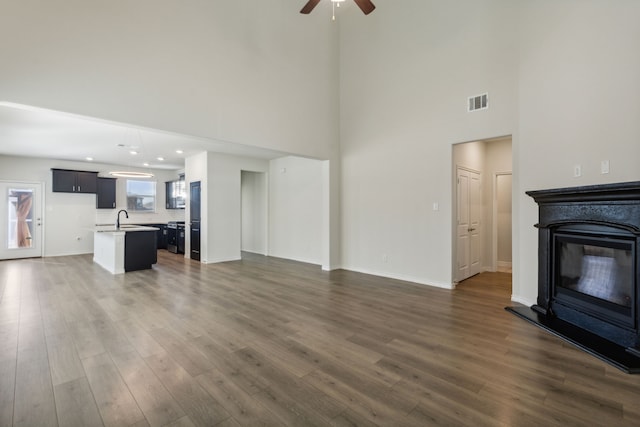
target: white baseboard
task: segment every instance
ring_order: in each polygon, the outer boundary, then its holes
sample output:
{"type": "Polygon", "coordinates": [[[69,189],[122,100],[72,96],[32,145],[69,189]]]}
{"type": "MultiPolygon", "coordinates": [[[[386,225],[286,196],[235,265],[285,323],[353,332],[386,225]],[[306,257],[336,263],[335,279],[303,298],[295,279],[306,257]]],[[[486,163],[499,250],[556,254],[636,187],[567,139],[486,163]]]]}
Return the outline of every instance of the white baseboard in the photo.
{"type": "Polygon", "coordinates": [[[429,286],[446,289],[455,289],[455,283],[449,283],[441,282],[433,280],[426,280],[422,278],[418,278],[413,276],[393,274],[386,272],[375,271],[366,269],[358,269],[343,267],[346,270],[366,274],[402,281],[411,282],[416,284],[429,286]]]}
{"type": "Polygon", "coordinates": [[[531,300],[527,298],[517,295],[512,294],[511,297],[511,301],[519,303],[529,307],[536,304],[536,300],[531,300]]]}
{"type": "Polygon", "coordinates": [[[340,265],[332,265],[326,266],[328,265],[322,265],[322,267],[321,267],[323,271],[332,271],[342,269],[344,268],[340,265]]]}
{"type": "Polygon", "coordinates": [[[234,258],[236,257],[232,258],[219,258],[211,260],[201,260],[200,262],[204,264],[211,264],[225,262],[242,260],[241,259],[240,257],[234,258]]]}

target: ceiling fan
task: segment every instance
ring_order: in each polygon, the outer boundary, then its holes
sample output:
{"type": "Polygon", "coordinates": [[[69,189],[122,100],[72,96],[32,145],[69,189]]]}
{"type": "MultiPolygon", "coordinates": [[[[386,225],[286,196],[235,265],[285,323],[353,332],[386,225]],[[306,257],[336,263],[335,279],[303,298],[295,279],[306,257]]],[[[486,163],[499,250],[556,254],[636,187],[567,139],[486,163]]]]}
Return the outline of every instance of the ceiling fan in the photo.
{"type": "MultiPolygon", "coordinates": [[[[375,9],[375,5],[369,0],[354,0],[354,1],[366,16],[370,13],[375,9]]],[[[320,0],[309,0],[301,10],[300,13],[304,14],[308,14],[316,7],[320,0]]],[[[337,3],[338,4],[346,0],[331,0],[333,4],[337,3]]]]}

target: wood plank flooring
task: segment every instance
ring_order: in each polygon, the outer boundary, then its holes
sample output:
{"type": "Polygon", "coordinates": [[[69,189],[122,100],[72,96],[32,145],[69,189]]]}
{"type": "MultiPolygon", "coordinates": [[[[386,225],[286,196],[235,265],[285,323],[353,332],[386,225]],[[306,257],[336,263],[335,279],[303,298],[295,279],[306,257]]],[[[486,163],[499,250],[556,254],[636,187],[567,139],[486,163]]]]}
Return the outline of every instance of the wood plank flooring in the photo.
{"type": "Polygon", "coordinates": [[[114,276],[93,264],[91,255],[0,262],[0,426],[532,426],[640,426],[640,376],[626,375],[503,310],[510,302],[510,275],[502,273],[482,273],[450,291],[346,271],[324,272],[317,266],[248,254],[240,261],[206,266],[161,250],[155,269],[114,276]]]}

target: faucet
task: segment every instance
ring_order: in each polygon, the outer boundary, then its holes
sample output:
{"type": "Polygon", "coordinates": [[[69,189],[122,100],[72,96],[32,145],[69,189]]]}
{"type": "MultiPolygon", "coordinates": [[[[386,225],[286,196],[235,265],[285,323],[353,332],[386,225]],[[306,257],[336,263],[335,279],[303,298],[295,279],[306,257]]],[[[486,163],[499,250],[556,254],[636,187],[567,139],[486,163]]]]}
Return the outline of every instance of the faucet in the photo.
{"type": "Polygon", "coordinates": [[[128,213],[126,210],[122,209],[119,211],[118,211],[116,223],[116,229],[119,229],[120,227],[120,215],[123,211],[125,214],[127,219],[129,218],[128,213]]]}

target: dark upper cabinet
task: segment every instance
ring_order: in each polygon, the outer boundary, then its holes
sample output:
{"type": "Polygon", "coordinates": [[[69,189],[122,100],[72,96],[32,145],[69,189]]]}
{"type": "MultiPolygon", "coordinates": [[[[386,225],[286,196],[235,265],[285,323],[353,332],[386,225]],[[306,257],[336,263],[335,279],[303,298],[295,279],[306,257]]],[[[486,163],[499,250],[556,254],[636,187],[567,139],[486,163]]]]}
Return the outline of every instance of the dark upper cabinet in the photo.
{"type": "Polygon", "coordinates": [[[53,169],[52,174],[53,180],[52,191],[57,192],[75,192],[76,180],[76,172],[68,170],[61,170],[53,169]]]}
{"type": "Polygon", "coordinates": [[[96,205],[97,209],[112,209],[116,208],[116,178],[106,178],[98,177],[97,180],[96,205]]]}
{"type": "Polygon", "coordinates": [[[98,172],[80,171],[57,169],[52,169],[53,184],[52,189],[53,192],[86,193],[96,193],[97,189],[97,178],[98,172]]]}
{"type": "Polygon", "coordinates": [[[76,176],[77,178],[77,192],[84,193],[97,193],[97,172],[88,172],[78,171],[76,176]]]}
{"type": "Polygon", "coordinates": [[[166,196],[166,209],[185,209],[185,181],[183,176],[178,180],[165,182],[166,196]]]}

